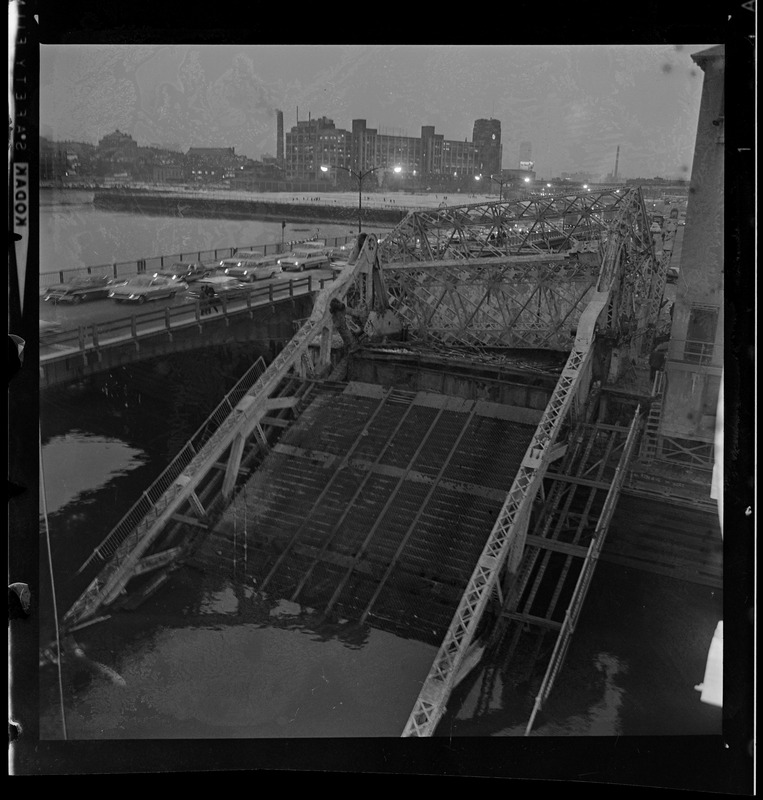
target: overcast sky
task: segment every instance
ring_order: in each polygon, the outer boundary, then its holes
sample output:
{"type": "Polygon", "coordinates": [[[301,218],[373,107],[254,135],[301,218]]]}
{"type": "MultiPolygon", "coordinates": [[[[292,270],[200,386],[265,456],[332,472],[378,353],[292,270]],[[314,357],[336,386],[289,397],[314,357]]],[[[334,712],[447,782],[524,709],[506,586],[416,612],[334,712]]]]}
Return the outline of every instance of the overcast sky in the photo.
{"type": "Polygon", "coordinates": [[[504,168],[518,167],[519,142],[530,141],[537,174],[542,178],[580,170],[603,174],[613,171],[616,149],[620,145],[619,174],[624,177],[689,177],[704,74],[689,55],[712,45],[576,45],[572,46],[434,45],[250,45],[42,45],[40,59],[40,114],[42,135],[95,143],[116,128],[131,135],[142,145],[172,146],[185,152],[191,146],[235,147],[236,153],[255,158],[276,152],[275,108],[283,110],[286,131],[300,118],[327,116],[340,128],[351,129],[352,118],[362,118],[383,132],[419,137],[421,125],[431,125],[448,140],[471,140],[474,119],[491,117],[501,120],[504,168]]]}

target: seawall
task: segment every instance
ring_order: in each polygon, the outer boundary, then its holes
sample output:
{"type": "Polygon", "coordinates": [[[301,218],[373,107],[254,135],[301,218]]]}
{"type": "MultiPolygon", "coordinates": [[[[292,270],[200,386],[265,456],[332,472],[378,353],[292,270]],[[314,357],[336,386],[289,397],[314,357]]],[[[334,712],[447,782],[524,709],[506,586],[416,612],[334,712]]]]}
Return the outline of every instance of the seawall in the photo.
{"type": "MultiPolygon", "coordinates": [[[[178,215],[185,217],[195,217],[245,219],[255,218],[294,221],[339,222],[356,221],[358,217],[357,206],[295,203],[274,201],[233,199],[210,196],[185,195],[179,196],[140,191],[120,190],[95,191],[94,204],[96,208],[145,214],[178,215]]],[[[363,222],[384,224],[394,226],[406,216],[407,208],[365,208],[361,209],[363,222]]]]}

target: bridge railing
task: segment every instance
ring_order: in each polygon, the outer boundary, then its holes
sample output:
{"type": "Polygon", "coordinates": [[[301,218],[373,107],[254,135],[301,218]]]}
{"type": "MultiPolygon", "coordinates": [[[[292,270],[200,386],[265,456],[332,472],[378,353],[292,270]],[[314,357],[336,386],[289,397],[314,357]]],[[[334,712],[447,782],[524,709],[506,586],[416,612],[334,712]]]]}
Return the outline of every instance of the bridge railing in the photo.
{"type": "Polygon", "coordinates": [[[537,714],[550,693],[556,678],[566,657],[571,638],[574,633],[606,536],[634,449],[641,423],[641,410],[639,405],[635,412],[627,435],[622,454],[606,497],[590,543],[560,631],[545,674],[534,703],[533,709],[525,730],[525,737],[530,734],[537,714]]]}
{"type": "MultiPolygon", "coordinates": [[[[265,255],[289,251],[293,247],[306,240],[293,241],[201,250],[190,250],[174,254],[153,256],[127,261],[54,271],[40,272],[40,294],[44,293],[45,288],[56,283],[63,283],[72,278],[90,275],[97,276],[106,276],[116,279],[128,278],[143,273],[151,273],[177,262],[191,262],[195,261],[208,265],[233,256],[240,250],[248,250],[265,255]]],[[[334,237],[321,237],[328,247],[336,247],[356,239],[354,234],[334,237]]]]}
{"type": "Polygon", "coordinates": [[[255,384],[265,371],[266,367],[264,359],[260,357],[239,380],[191,437],[183,448],[168,466],[154,481],[108,535],[94,550],[77,572],[82,573],[96,558],[104,561],[114,555],[119,546],[142,521],[156,508],[156,504],[179,477],[199,451],[229,415],[236,405],[255,384]]]}
{"type": "MultiPolygon", "coordinates": [[[[93,348],[97,348],[112,340],[136,339],[143,335],[154,333],[159,329],[169,331],[192,322],[200,324],[219,318],[217,312],[202,316],[200,301],[194,301],[174,306],[165,306],[133,314],[129,316],[61,331],[46,335],[41,341],[42,346],[71,347],[81,352],[93,348]]],[[[332,279],[324,278],[315,279],[311,274],[301,278],[254,288],[243,298],[220,298],[220,315],[225,316],[268,303],[287,299],[306,292],[322,289],[332,279]]]]}

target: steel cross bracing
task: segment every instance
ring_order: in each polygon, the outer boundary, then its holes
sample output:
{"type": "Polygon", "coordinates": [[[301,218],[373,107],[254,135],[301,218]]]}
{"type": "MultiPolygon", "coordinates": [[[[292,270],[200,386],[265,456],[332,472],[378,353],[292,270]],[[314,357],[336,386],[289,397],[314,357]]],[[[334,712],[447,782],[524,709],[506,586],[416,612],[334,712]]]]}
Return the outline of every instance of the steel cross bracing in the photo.
{"type": "Polygon", "coordinates": [[[552,456],[555,441],[576,394],[590,379],[590,362],[593,343],[600,325],[611,327],[617,319],[617,302],[630,299],[641,287],[637,278],[639,258],[643,253],[642,227],[648,232],[646,215],[638,216],[643,209],[640,192],[629,192],[623,202],[617,218],[611,226],[596,288],[579,322],[574,346],[489,536],[485,546],[404,729],[402,736],[431,736],[443,714],[458,673],[501,570],[508,561],[509,572],[516,573],[522,558],[532,504],[552,456]],[[634,216],[639,224],[632,225],[634,216]]]}
{"type": "Polygon", "coordinates": [[[381,246],[382,264],[476,258],[546,252],[559,252],[568,250],[578,242],[597,241],[605,235],[609,224],[618,215],[620,208],[630,191],[621,188],[573,195],[561,195],[503,202],[489,202],[409,212],[405,219],[385,238],[381,246]]]}
{"type": "Polygon", "coordinates": [[[390,305],[415,338],[429,338],[446,344],[466,347],[495,346],[510,348],[538,348],[569,351],[574,341],[574,330],[598,277],[598,265],[569,259],[560,255],[491,259],[492,263],[447,262],[385,267],[385,273],[390,291],[390,305]]]}
{"type": "Polygon", "coordinates": [[[274,407],[281,407],[290,399],[273,397],[283,380],[293,370],[299,371],[303,356],[314,341],[320,342],[320,366],[328,367],[330,335],[333,324],[330,308],[331,300],[344,298],[350,292],[356,297],[360,312],[384,305],[378,296],[383,286],[379,272],[378,244],[375,236],[368,235],[359,253],[353,253],[351,260],[334,281],[317,295],[312,313],[292,339],[257,379],[199,450],[191,448],[179,474],[173,474],[171,483],[158,496],[147,500],[143,495],[93,553],[100,559],[103,553],[109,553],[109,560],[63,617],[63,626],[68,628],[92,617],[102,605],[108,605],[118,597],[131,577],[139,573],[141,561],[173,518],[184,506],[188,506],[191,515],[201,519],[205,512],[194,492],[218,462],[227,458],[231,461],[241,454],[240,440],[254,433],[261,419],[274,407]]]}
{"type": "Polygon", "coordinates": [[[431,212],[413,212],[383,241],[380,251],[389,304],[413,339],[427,339],[462,347],[544,348],[570,351],[581,315],[596,286],[618,276],[611,288],[611,304],[604,326],[617,342],[640,346],[650,324],[655,324],[664,285],[658,274],[665,268],[656,260],[647,216],[639,188],[574,196],[446,208],[431,212]],[[500,233],[516,219],[528,228],[520,237],[500,233]],[[618,252],[610,252],[611,241],[617,241],[618,252]],[[606,263],[609,275],[602,275],[606,263]]]}

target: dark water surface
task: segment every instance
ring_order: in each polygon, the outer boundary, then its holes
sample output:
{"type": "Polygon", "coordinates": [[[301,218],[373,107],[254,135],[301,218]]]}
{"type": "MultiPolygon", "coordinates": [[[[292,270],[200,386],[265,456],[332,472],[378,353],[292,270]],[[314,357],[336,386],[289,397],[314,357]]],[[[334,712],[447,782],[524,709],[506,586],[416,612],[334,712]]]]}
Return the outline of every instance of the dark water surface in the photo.
{"type": "MultiPolygon", "coordinates": [[[[316,621],[310,610],[275,598],[262,599],[252,588],[233,581],[231,576],[211,576],[184,567],[139,608],[75,633],[85,657],[64,660],[64,695],[69,739],[93,739],[399,736],[436,652],[434,646],[342,620],[332,625],[316,621]]],[[[171,459],[257,355],[249,346],[230,346],[137,363],[80,387],[45,391],[41,398],[42,456],[59,610],[64,611],[84,590],[85,578],[74,574],[83,561],[171,459]]],[[[702,682],[707,652],[723,604],[720,592],[600,562],[565,665],[532,733],[537,736],[714,734],[720,731],[721,710],[701,703],[694,687],[702,682]]],[[[437,735],[466,736],[522,736],[543,670],[519,684],[503,666],[500,650],[475,669],[458,688],[437,735]],[[490,687],[485,686],[486,670],[493,666],[490,687]]],[[[62,737],[55,668],[49,666],[41,669],[41,738],[62,737]]],[[[47,564],[41,564],[43,637],[52,635],[47,564]]]]}

